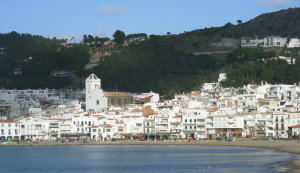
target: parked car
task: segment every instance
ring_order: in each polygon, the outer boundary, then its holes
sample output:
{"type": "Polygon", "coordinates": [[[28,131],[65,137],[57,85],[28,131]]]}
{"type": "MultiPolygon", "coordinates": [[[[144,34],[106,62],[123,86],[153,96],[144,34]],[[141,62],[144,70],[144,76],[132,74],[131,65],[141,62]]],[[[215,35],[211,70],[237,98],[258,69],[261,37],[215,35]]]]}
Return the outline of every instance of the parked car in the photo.
{"type": "Polygon", "coordinates": [[[25,139],[26,142],[32,142],[32,140],[30,139],[25,139]]]}

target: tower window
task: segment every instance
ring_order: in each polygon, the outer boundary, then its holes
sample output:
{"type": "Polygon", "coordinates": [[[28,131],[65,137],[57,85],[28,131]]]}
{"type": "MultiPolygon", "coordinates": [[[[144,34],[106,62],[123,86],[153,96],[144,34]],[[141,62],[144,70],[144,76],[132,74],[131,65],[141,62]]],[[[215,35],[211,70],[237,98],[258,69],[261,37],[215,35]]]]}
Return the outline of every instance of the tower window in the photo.
{"type": "Polygon", "coordinates": [[[97,99],[96,104],[99,105],[99,100],[98,101],[97,99]]]}

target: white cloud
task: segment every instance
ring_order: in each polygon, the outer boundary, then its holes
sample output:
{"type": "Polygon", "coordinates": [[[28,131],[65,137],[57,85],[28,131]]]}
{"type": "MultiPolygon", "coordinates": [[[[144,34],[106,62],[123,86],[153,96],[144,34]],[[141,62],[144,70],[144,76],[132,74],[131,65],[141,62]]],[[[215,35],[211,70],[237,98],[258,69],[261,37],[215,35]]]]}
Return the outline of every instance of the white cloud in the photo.
{"type": "Polygon", "coordinates": [[[259,4],[260,6],[274,8],[274,7],[277,8],[284,7],[290,3],[291,3],[292,0],[261,0],[261,2],[259,4]]]}
{"type": "Polygon", "coordinates": [[[121,13],[126,13],[127,11],[127,9],[121,7],[115,6],[108,6],[100,8],[99,13],[104,15],[108,14],[121,13]]]}

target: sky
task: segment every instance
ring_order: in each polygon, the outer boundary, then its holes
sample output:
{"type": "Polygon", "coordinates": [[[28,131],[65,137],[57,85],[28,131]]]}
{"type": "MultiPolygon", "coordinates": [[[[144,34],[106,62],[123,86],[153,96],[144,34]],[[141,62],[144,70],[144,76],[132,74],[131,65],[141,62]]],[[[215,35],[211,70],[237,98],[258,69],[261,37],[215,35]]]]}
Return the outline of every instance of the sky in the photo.
{"type": "Polygon", "coordinates": [[[45,37],[70,38],[74,36],[77,41],[81,40],[83,34],[90,34],[95,36],[112,38],[113,33],[117,30],[123,30],[126,34],[141,33],[163,35],[170,31],[173,34],[177,34],[207,27],[215,27],[222,26],[228,22],[235,24],[237,20],[241,20],[245,22],[263,13],[267,13],[289,8],[300,7],[300,0],[0,0],[0,14],[1,18],[0,29],[0,33],[7,33],[13,31],[21,33],[27,33],[35,35],[41,35],[45,37]]]}

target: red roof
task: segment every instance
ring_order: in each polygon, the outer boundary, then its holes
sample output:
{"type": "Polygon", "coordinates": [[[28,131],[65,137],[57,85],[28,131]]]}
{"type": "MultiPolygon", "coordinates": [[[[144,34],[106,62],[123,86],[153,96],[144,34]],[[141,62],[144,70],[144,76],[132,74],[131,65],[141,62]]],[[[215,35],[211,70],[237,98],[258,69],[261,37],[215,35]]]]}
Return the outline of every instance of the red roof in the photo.
{"type": "Polygon", "coordinates": [[[0,120],[0,123],[19,123],[17,121],[9,120],[0,120]]]}
{"type": "Polygon", "coordinates": [[[144,110],[143,111],[143,116],[147,116],[154,115],[156,114],[155,110],[152,109],[151,106],[146,106],[144,110]]]}
{"type": "Polygon", "coordinates": [[[182,118],[182,115],[177,115],[172,118],[182,118]]]}
{"type": "Polygon", "coordinates": [[[156,107],[158,108],[172,108],[174,106],[170,105],[163,105],[161,106],[156,107]]]}
{"type": "Polygon", "coordinates": [[[300,124],[292,126],[290,126],[288,127],[295,128],[300,128],[300,124]]]}
{"type": "Polygon", "coordinates": [[[181,122],[170,122],[170,124],[176,125],[181,124],[181,122]]]}
{"type": "Polygon", "coordinates": [[[139,98],[135,100],[142,103],[147,103],[151,101],[151,98],[154,96],[153,95],[143,98],[139,98]]]}
{"type": "Polygon", "coordinates": [[[134,113],[143,112],[143,110],[135,109],[131,111],[130,112],[130,113],[134,113]]]}

